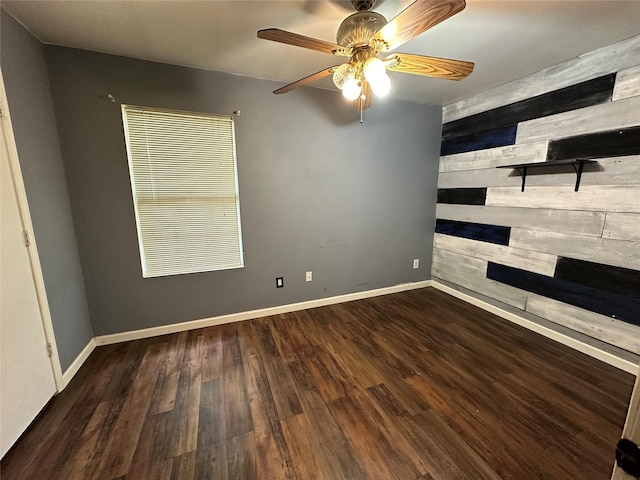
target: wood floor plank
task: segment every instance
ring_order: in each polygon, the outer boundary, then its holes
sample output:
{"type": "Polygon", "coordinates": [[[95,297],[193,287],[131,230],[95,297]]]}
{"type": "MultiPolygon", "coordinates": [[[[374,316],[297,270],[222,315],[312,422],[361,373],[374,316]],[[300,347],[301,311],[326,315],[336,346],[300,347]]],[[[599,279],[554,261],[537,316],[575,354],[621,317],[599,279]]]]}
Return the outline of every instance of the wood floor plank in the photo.
{"type": "Polygon", "coordinates": [[[286,442],[273,396],[272,389],[265,370],[263,359],[258,353],[258,349],[254,342],[255,338],[250,333],[252,326],[246,323],[239,326],[246,378],[248,402],[250,406],[254,432],[256,468],[264,479],[293,479],[297,478],[286,442]]]}
{"type": "Polygon", "coordinates": [[[429,408],[428,403],[407,384],[402,377],[396,376],[393,370],[381,364],[381,368],[384,374],[384,378],[383,382],[404,407],[410,414],[417,414],[429,408]]]}
{"type": "Polygon", "coordinates": [[[331,480],[320,467],[318,463],[317,451],[314,448],[311,438],[314,434],[305,414],[301,414],[282,420],[282,426],[285,439],[290,450],[294,468],[299,478],[305,480],[331,480]]]}
{"type": "MultiPolygon", "coordinates": [[[[414,421],[423,425],[428,424],[428,429],[416,429],[412,430],[415,437],[424,451],[430,474],[435,478],[451,480],[458,479],[481,478],[489,480],[499,479],[500,477],[493,467],[488,464],[485,459],[466,443],[465,438],[454,431],[451,426],[433,411],[428,410],[415,417],[414,421]]],[[[525,469],[520,469],[520,478],[534,478],[525,476],[525,469]]]]}
{"type": "Polygon", "coordinates": [[[165,344],[151,345],[147,348],[136,375],[131,389],[126,398],[102,455],[102,459],[97,471],[99,476],[104,471],[109,471],[113,477],[126,475],[129,470],[136,448],[151,398],[151,394],[158,374],[158,366],[163,361],[166,350],[166,343],[165,344]]]}
{"type": "Polygon", "coordinates": [[[194,451],[197,447],[200,395],[201,397],[202,373],[203,338],[198,331],[190,331],[188,337],[183,359],[175,405],[171,417],[173,421],[173,433],[174,437],[173,446],[170,456],[179,456],[194,451]]]}
{"type": "Polygon", "coordinates": [[[220,378],[202,383],[200,393],[198,430],[197,435],[197,448],[195,460],[196,479],[227,478],[226,435],[224,417],[223,386],[220,378]]]}
{"type": "Polygon", "coordinates": [[[378,367],[373,363],[364,361],[365,356],[356,344],[340,335],[337,327],[332,324],[326,325],[325,335],[328,339],[328,345],[327,352],[334,358],[336,362],[349,376],[349,378],[363,388],[379,383],[383,380],[383,376],[378,367]]]}
{"type": "MultiPolygon", "coordinates": [[[[152,415],[147,415],[141,431],[127,475],[128,478],[133,479],[153,478],[154,475],[161,471],[166,476],[171,470],[169,465],[165,465],[165,446],[164,442],[167,436],[167,413],[152,415]]],[[[100,474],[96,475],[100,479],[100,474]]]]}
{"type": "Polygon", "coordinates": [[[347,374],[339,365],[332,356],[319,349],[305,359],[308,370],[319,393],[325,402],[336,399],[345,395],[349,388],[349,384],[347,374]]]}
{"type": "Polygon", "coordinates": [[[223,373],[222,350],[222,340],[221,329],[216,327],[209,327],[202,331],[204,347],[204,351],[202,361],[202,381],[204,382],[216,379],[221,377],[223,373]]]}
{"type": "Polygon", "coordinates": [[[225,430],[228,439],[253,430],[253,426],[247,393],[245,375],[238,336],[238,328],[236,324],[222,325],[223,373],[224,403],[225,411],[225,430]]]}
{"type": "Polygon", "coordinates": [[[250,335],[263,360],[263,364],[270,384],[277,384],[278,388],[271,389],[280,420],[302,413],[301,407],[289,375],[287,367],[280,355],[268,325],[264,320],[251,322],[250,335]]]}
{"type": "Polygon", "coordinates": [[[317,461],[321,469],[328,478],[348,478],[352,480],[366,479],[366,476],[356,458],[351,446],[326,405],[323,401],[316,388],[306,389],[302,388],[302,384],[311,376],[307,373],[299,376],[307,368],[300,362],[297,368],[291,370],[302,406],[311,427],[310,432],[310,442],[317,455],[317,461]]]}
{"type": "MultiPolygon", "coordinates": [[[[414,351],[404,342],[404,339],[398,338],[394,335],[389,335],[387,330],[383,329],[376,332],[372,335],[372,343],[385,354],[382,357],[397,374],[399,376],[403,378],[413,375],[419,370],[419,364],[414,360],[418,352],[414,351]]],[[[425,354],[426,352],[419,352],[425,354]]]]}
{"type": "Polygon", "coordinates": [[[150,409],[152,413],[160,413],[169,411],[174,408],[180,376],[180,372],[181,368],[188,336],[188,332],[180,332],[168,338],[168,349],[163,368],[159,376],[158,381],[150,409]]]}
{"type": "MultiPolygon", "coordinates": [[[[174,462],[173,459],[168,459],[160,464],[155,465],[151,474],[151,478],[159,480],[172,480],[173,466],[174,462]]],[[[193,476],[190,477],[186,475],[176,478],[183,478],[186,480],[192,480],[193,476]]]]}
{"type": "Polygon", "coordinates": [[[359,389],[354,389],[347,395],[329,403],[330,408],[351,442],[360,458],[360,463],[365,466],[369,478],[392,479],[414,479],[427,472],[426,466],[396,427],[395,422],[388,421],[385,415],[375,407],[369,396],[359,389]],[[381,433],[375,437],[369,436],[367,432],[377,430],[381,433]]]}
{"type": "Polygon", "coordinates": [[[255,437],[251,431],[249,433],[237,436],[227,440],[227,445],[226,445],[228,477],[230,480],[234,479],[253,480],[262,478],[256,470],[255,445],[255,437]]]}
{"type": "MultiPolygon", "coordinates": [[[[429,382],[419,375],[406,380],[427,399],[432,407],[428,417],[416,415],[413,421],[418,425],[442,419],[463,437],[465,442],[502,478],[544,478],[544,474],[537,467],[544,449],[518,430],[518,419],[504,416],[502,422],[499,421],[500,417],[494,413],[493,409],[477,403],[474,399],[469,400],[454,390],[449,390],[446,386],[440,387],[429,378],[429,382]],[[491,425],[500,424],[503,439],[508,438],[510,442],[498,441],[491,425]]],[[[431,445],[430,457],[439,462],[432,465],[431,474],[437,477],[446,471],[450,453],[446,451],[440,451],[440,446],[431,445]]],[[[410,430],[419,443],[425,442],[422,431],[414,427],[410,430]]],[[[456,474],[464,478],[464,470],[458,470],[456,474]]]]}
{"type": "Polygon", "coordinates": [[[124,354],[113,363],[112,367],[114,371],[102,393],[103,397],[108,400],[122,397],[126,397],[131,389],[140,364],[136,361],[149,345],[149,342],[131,342],[124,345],[126,348],[124,354]]]}
{"type": "Polygon", "coordinates": [[[86,427],[83,431],[80,438],[79,447],[74,451],[72,456],[61,469],[60,474],[61,478],[91,478],[93,471],[92,467],[100,451],[97,447],[103,432],[104,426],[113,408],[113,402],[101,402],[95,409],[86,427]]]}
{"type": "Polygon", "coordinates": [[[105,479],[114,480],[275,479],[325,480],[344,479],[386,479],[432,480],[481,479],[608,480],[635,377],[472,306],[442,292],[428,288],[96,348],[67,388],[55,397],[0,463],[3,480],[46,480],[105,479]]]}
{"type": "Polygon", "coordinates": [[[476,478],[497,479],[502,478],[485,460],[466,443],[465,438],[435,412],[425,411],[416,416],[410,415],[397,401],[389,390],[382,384],[369,389],[368,393],[375,403],[381,410],[394,419],[395,423],[414,450],[419,454],[428,471],[425,478],[449,479],[447,478],[476,478]],[[439,442],[450,443],[447,447],[440,446],[439,442]],[[461,455],[461,460],[453,460],[455,455],[461,455]]]}
{"type": "MultiPolygon", "coordinates": [[[[382,436],[376,438],[366,434],[370,425],[367,421],[365,412],[361,411],[353,396],[349,395],[330,402],[329,407],[339,426],[345,433],[354,450],[360,464],[364,467],[366,478],[379,480],[394,479],[412,479],[418,476],[418,472],[409,468],[404,468],[399,471],[394,471],[393,466],[403,465],[402,459],[398,456],[397,450],[390,445],[387,439],[382,436]]],[[[405,458],[405,465],[409,465],[405,458]]]]}
{"type": "MultiPolygon", "coordinates": [[[[183,455],[173,458],[171,463],[170,478],[172,480],[192,480],[195,478],[196,466],[196,452],[190,452],[183,455]]],[[[159,478],[162,476],[166,475],[166,462],[158,468],[158,475],[151,478],[159,478]]]]}
{"type": "Polygon", "coordinates": [[[269,325],[272,332],[273,338],[283,361],[287,364],[298,359],[304,354],[310,345],[309,341],[302,332],[300,325],[307,321],[307,316],[305,312],[294,312],[289,314],[285,314],[269,317],[270,323],[269,325]]]}

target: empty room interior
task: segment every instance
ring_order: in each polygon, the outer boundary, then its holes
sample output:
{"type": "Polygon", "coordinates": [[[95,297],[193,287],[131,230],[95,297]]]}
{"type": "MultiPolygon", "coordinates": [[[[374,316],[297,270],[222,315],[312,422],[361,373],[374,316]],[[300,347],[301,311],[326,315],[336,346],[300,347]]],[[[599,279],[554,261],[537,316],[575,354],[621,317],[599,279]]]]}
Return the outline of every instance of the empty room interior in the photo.
{"type": "Polygon", "coordinates": [[[636,382],[640,357],[640,1],[566,1],[508,0],[70,1],[0,1],[0,114],[2,125],[0,479],[168,479],[632,480],[640,476],[640,387],[636,382]]]}

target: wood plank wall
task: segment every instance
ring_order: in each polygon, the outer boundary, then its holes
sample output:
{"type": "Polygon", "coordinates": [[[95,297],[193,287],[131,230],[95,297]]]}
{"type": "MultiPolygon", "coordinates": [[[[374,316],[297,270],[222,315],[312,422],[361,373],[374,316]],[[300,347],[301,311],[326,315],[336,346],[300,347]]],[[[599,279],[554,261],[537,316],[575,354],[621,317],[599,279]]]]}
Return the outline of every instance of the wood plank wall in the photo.
{"type": "Polygon", "coordinates": [[[445,107],[439,176],[432,276],[478,293],[634,353],[640,354],[640,35],[445,107]],[[598,163],[585,166],[579,191],[574,191],[576,175],[571,166],[538,169],[527,174],[525,192],[521,191],[521,179],[518,171],[494,168],[503,165],[560,160],[575,158],[595,159],[598,163]]]}

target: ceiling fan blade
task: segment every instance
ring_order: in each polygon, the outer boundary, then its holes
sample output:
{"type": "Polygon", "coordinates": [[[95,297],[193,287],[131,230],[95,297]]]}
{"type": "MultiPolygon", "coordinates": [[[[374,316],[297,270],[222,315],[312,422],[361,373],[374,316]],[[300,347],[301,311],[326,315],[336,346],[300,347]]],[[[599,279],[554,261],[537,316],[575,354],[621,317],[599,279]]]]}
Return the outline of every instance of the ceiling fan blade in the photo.
{"type": "Polygon", "coordinates": [[[333,74],[338,66],[333,66],[328,68],[310,75],[278,89],[273,92],[275,94],[283,94],[288,92],[294,89],[308,84],[321,79],[325,77],[333,74]]]}
{"type": "Polygon", "coordinates": [[[383,48],[384,51],[389,51],[394,49],[464,9],[466,5],[465,0],[417,0],[405,9],[371,37],[370,43],[380,43],[384,46],[388,45],[388,48],[383,48]]]}
{"type": "Polygon", "coordinates": [[[474,63],[466,61],[447,59],[402,53],[394,53],[388,57],[385,61],[389,70],[393,71],[452,80],[460,80],[466,77],[473,71],[474,63]]]}
{"type": "Polygon", "coordinates": [[[344,49],[344,48],[336,44],[313,38],[275,28],[269,28],[257,32],[258,38],[264,39],[309,49],[331,54],[340,54],[344,49]]]}
{"type": "Polygon", "coordinates": [[[373,93],[371,89],[370,84],[366,80],[362,80],[362,89],[360,97],[355,101],[356,111],[361,112],[371,107],[373,102],[373,93]]]}

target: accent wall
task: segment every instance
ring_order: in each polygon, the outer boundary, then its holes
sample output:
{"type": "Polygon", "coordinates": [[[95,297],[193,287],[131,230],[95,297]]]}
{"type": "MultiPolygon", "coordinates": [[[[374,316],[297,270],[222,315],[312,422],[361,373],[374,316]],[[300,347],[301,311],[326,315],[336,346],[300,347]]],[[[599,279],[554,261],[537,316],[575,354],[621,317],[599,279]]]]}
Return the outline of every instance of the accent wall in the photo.
{"type": "Polygon", "coordinates": [[[481,298],[499,302],[511,311],[557,324],[562,328],[640,355],[640,35],[454,104],[444,107],[432,275],[449,285],[481,298]],[[543,167],[528,167],[524,164],[545,162],[543,167]],[[577,159],[592,161],[570,164],[577,159]]]}

